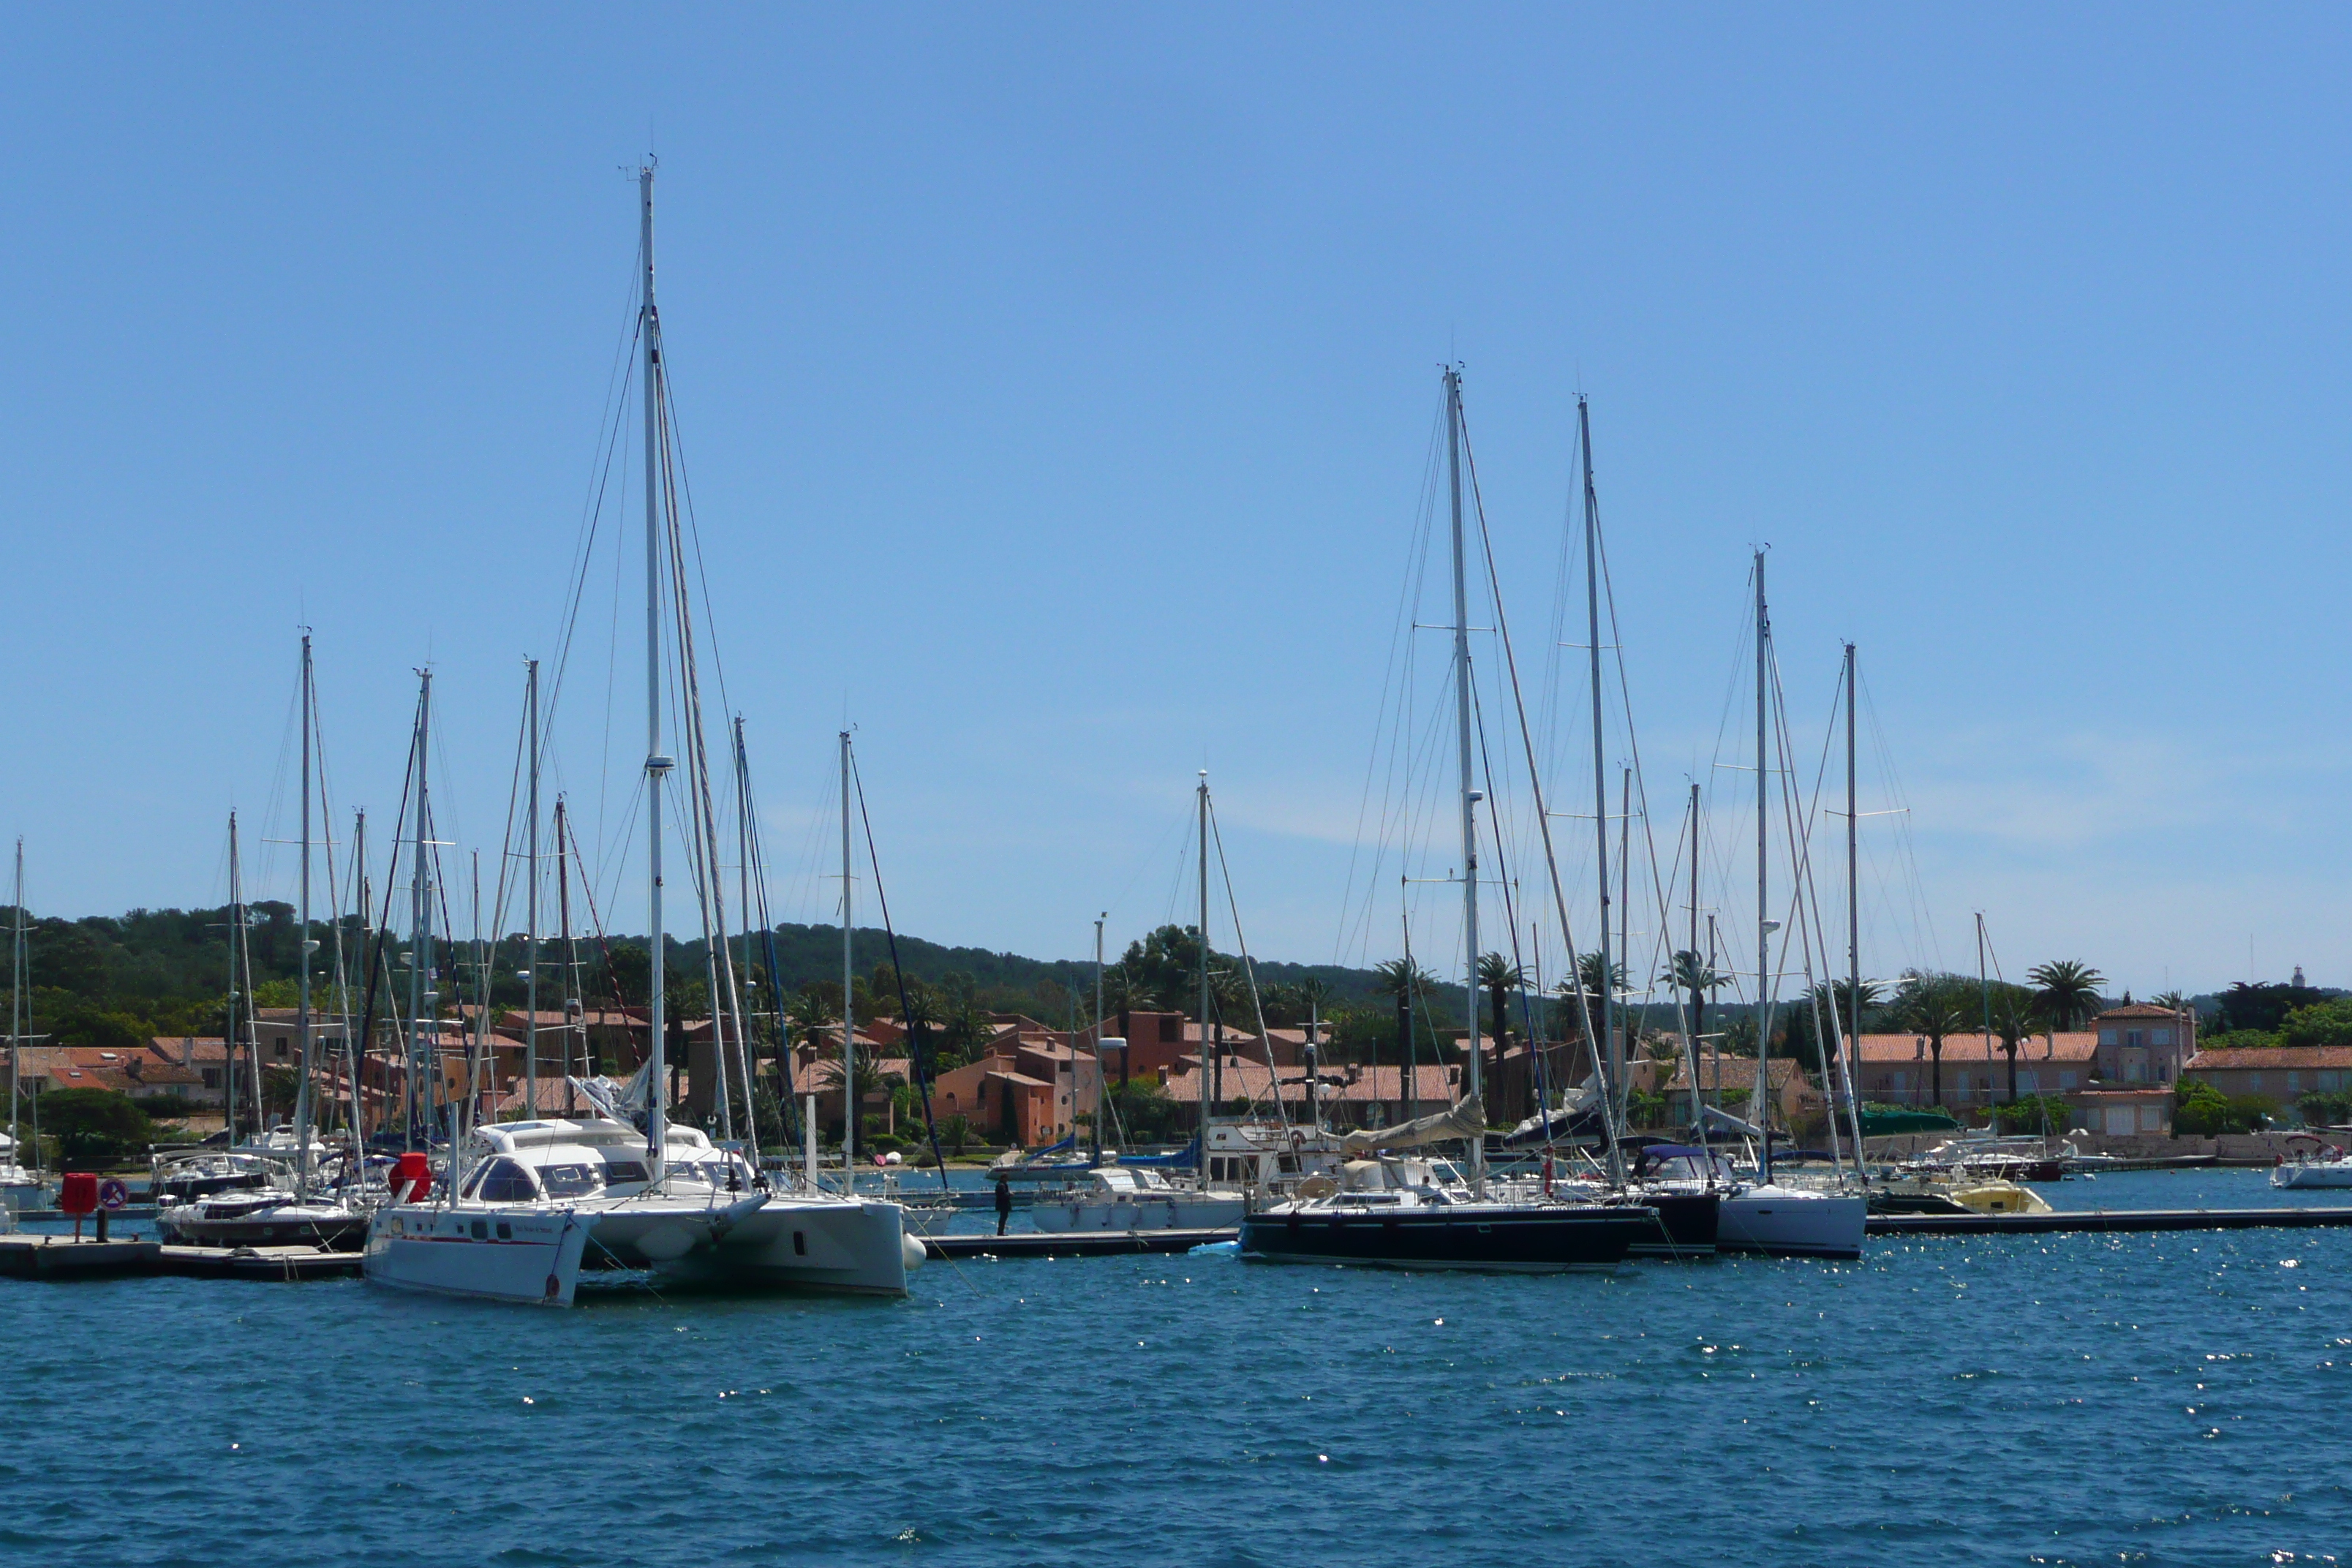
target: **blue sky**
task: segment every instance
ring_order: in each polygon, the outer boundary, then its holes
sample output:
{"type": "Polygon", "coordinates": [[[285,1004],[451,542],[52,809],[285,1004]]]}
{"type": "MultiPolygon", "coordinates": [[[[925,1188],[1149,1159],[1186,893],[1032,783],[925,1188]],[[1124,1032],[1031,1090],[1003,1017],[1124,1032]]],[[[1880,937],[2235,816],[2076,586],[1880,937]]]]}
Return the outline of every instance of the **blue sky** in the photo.
{"type": "MultiPolygon", "coordinates": [[[[1899,790],[1874,775],[1875,837],[1870,968],[1974,963],[1971,913],[1983,910],[2006,969],[2075,955],[2143,993],[2261,975],[2352,982],[2341,689],[2347,473],[2347,17],[2331,8],[619,8],[24,10],[0,109],[11,148],[5,425],[5,829],[26,835],[35,908],[70,914],[221,899],[226,812],[281,837],[296,625],[315,627],[337,805],[394,808],[416,665],[435,666],[449,837],[496,853],[525,655],[553,649],[631,281],[635,163],[659,153],[663,310],[730,696],[751,731],[779,918],[820,918],[833,732],[854,721],[900,928],[1027,953],[1077,955],[1106,907],[1115,942],[1173,913],[1180,826],[1196,769],[1212,769],[1253,949],[1285,959],[1387,956],[1343,941],[1347,878],[1444,360],[1458,359],[1522,660],[1539,665],[1555,605],[1577,391],[1590,395],[1641,743],[1662,832],[1691,775],[1729,792],[1716,740],[1738,655],[1748,549],[1769,542],[1776,628],[1801,750],[1819,746],[1842,638],[1856,639],[1899,790]]],[[[631,778],[603,743],[607,643],[574,666],[556,762],[585,826],[617,840],[631,778]]],[[[612,919],[635,927],[635,875],[608,861],[612,919]]],[[[257,849],[256,891],[286,890],[290,858],[257,849]]]]}

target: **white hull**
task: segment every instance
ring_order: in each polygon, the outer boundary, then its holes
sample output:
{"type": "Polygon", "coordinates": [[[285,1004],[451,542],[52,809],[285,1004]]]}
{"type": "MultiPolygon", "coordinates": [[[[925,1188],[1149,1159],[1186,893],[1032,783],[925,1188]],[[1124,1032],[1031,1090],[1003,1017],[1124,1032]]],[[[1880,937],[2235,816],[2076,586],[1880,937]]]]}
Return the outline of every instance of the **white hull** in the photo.
{"type": "Polygon", "coordinates": [[[1058,1202],[1037,1201],[1028,1211],[1037,1230],[1057,1233],[1230,1228],[1237,1226],[1247,1211],[1247,1200],[1242,1195],[1184,1194],[1147,1194],[1108,1200],[1092,1195],[1058,1202]]]}
{"type": "Polygon", "coordinates": [[[0,1204],[12,1212],[49,1207],[51,1204],[51,1193],[47,1184],[28,1175],[0,1175],[0,1204]]]}
{"type": "Polygon", "coordinates": [[[447,1208],[428,1205],[400,1205],[377,1212],[371,1224],[362,1266],[366,1279],[378,1285],[426,1293],[562,1306],[572,1305],[589,1228],[571,1209],[463,1205],[447,1208]]]}
{"type": "Polygon", "coordinates": [[[1867,1205],[1864,1197],[1811,1193],[1775,1185],[1747,1189],[1720,1200],[1717,1250],[1769,1256],[1859,1258],[1863,1252],[1867,1205]]]}
{"type": "Polygon", "coordinates": [[[907,1236],[899,1205],[883,1201],[778,1194],[761,1204],[720,1208],[653,1197],[616,1200],[584,1209],[596,1257],[686,1279],[862,1294],[905,1295],[908,1268],[921,1261],[920,1243],[907,1236]]]}
{"type": "Polygon", "coordinates": [[[2352,1160],[2281,1165],[2273,1170],[2270,1184],[2277,1188],[2298,1189],[2338,1189],[2352,1188],[2352,1160]]]}

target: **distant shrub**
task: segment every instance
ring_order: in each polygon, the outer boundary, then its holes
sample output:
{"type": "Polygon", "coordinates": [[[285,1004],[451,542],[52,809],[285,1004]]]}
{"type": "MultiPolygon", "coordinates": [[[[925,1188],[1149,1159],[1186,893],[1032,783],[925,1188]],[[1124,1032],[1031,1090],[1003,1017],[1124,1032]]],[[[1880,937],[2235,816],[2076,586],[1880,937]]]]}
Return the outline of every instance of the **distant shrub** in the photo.
{"type": "Polygon", "coordinates": [[[2306,1123],[2313,1125],[2341,1125],[2352,1121],[2352,1092],[2314,1092],[2301,1096],[2295,1102],[2295,1106],[2306,1123]]]}
{"type": "Polygon", "coordinates": [[[2023,1098],[2000,1107],[1996,1114],[2000,1132],[2011,1135],[2062,1134],[2073,1127],[2074,1109],[2058,1095],[2023,1098]]]}
{"type": "Polygon", "coordinates": [[[2191,1136],[2210,1136],[2253,1131],[2267,1124],[2273,1103],[2259,1096],[2225,1097],[2210,1084],[2200,1079],[2184,1080],[2176,1102],[2174,1123],[2176,1133],[2191,1136]]]}
{"type": "Polygon", "coordinates": [[[51,1089],[41,1097],[39,1110],[44,1132],[57,1137],[64,1163],[83,1168],[117,1163],[144,1150],[154,1135],[148,1117],[126,1094],[101,1089],[51,1089]]]}
{"type": "Polygon", "coordinates": [[[2352,1045],[2352,998],[2341,998],[2302,1007],[2287,1013],[2277,1034],[2281,1043],[2287,1046],[2336,1047],[2352,1045]]]}

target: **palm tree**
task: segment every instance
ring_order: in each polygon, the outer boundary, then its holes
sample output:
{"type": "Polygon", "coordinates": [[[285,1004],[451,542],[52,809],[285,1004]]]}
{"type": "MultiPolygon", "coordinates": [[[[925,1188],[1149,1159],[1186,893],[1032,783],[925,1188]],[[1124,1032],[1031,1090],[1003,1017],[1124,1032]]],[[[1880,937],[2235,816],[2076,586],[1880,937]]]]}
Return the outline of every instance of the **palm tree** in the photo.
{"type": "Polygon", "coordinates": [[[1321,1020],[1328,1022],[1331,1016],[1334,990],[1328,982],[1318,976],[1308,975],[1293,984],[1288,989],[1301,1021],[1321,1020]]]}
{"type": "Polygon", "coordinates": [[[1394,997],[1404,998],[1424,994],[1438,984],[1436,976],[1419,963],[1407,959],[1401,958],[1384,962],[1374,967],[1374,989],[1381,994],[1394,997]]]}
{"type": "Polygon", "coordinates": [[[1508,1031],[1509,1018],[1509,999],[1512,993],[1523,989],[1528,983],[1525,971],[1500,952],[1489,952],[1479,958],[1476,967],[1478,982],[1490,999],[1494,1021],[1492,1036],[1498,1047],[1508,1031]]]}
{"type": "Polygon", "coordinates": [[[1992,1025],[2008,1061],[2009,1101],[2013,1104],[2019,1098],[2017,1080],[2017,1056],[2022,1041],[2031,1034],[2034,996],[2025,987],[2003,984],[1995,990],[1991,1000],[1992,1025]]]}
{"type": "Polygon", "coordinates": [[[2099,988],[2106,983],[2103,974],[2076,960],[2046,962],[2028,971],[2027,978],[2037,989],[2035,1003],[2054,1040],[2054,1032],[2072,1027],[2089,1015],[2100,1002],[2099,988]]]}
{"type": "Polygon", "coordinates": [[[1946,1036],[1965,1031],[1969,1021],[1953,982],[1948,977],[1917,973],[1908,976],[1895,1005],[1897,1024],[1927,1038],[1932,1057],[1930,1105],[1941,1106],[1940,1057],[1946,1036]]]}
{"type": "Polygon", "coordinates": [[[833,1010],[826,1003],[815,984],[805,985],[785,1005],[785,1021],[791,1034],[798,1036],[814,1053],[822,1051],[826,1037],[837,1022],[833,1010]]]}
{"type": "Polygon", "coordinates": [[[1679,950],[1674,955],[1669,966],[1659,977],[1660,982],[1681,993],[1693,994],[1710,993],[1728,983],[1726,977],[1718,975],[1699,953],[1690,950],[1679,950]]]}
{"type": "Polygon", "coordinates": [[[2158,994],[2149,999],[2151,1004],[2176,1013],[2187,1011],[2189,1004],[2186,997],[2177,990],[2168,990],[2158,994]]]}

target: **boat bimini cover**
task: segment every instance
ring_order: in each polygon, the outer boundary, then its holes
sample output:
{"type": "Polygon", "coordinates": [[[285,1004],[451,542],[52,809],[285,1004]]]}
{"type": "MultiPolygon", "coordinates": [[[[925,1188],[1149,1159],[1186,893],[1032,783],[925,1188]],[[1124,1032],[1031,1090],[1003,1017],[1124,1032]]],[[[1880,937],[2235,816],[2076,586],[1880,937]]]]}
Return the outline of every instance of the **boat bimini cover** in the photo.
{"type": "Polygon", "coordinates": [[[1356,1155],[1378,1151],[1415,1147],[1427,1143],[1480,1138],[1486,1131],[1486,1117],[1481,1098],[1473,1095],[1444,1111],[1386,1129],[1352,1131],[1345,1134],[1341,1145],[1346,1154],[1356,1155]]]}

